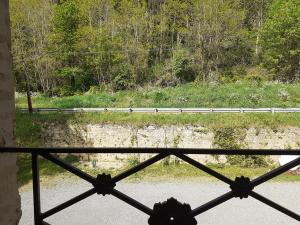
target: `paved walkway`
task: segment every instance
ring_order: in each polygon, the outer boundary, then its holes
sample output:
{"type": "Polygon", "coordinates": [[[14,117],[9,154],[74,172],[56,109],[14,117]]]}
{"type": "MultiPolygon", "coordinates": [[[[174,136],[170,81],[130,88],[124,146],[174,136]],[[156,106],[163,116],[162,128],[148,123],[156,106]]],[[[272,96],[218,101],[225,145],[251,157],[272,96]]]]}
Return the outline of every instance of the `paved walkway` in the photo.
{"type": "MultiPolygon", "coordinates": [[[[111,196],[100,196],[95,195],[45,220],[52,225],[147,225],[148,216],[115,198],[111,196]]],[[[173,183],[119,183],[116,188],[137,199],[151,208],[157,202],[165,201],[170,197],[174,197],[183,202],[189,203],[194,208],[228,191],[228,186],[219,183],[197,182],[189,182],[188,181],[173,183]]],[[[250,198],[245,200],[235,199],[231,200],[197,217],[198,225],[300,225],[298,222],[253,199],[250,198]]],[[[300,183],[267,183],[256,189],[256,191],[277,202],[299,213],[300,213],[300,183]]],[[[46,188],[42,188],[41,196],[42,204],[42,210],[44,211],[76,195],[89,189],[90,185],[81,181],[60,181],[56,186],[46,188]]],[[[21,192],[23,216],[20,225],[33,225],[32,190],[21,192]]]]}

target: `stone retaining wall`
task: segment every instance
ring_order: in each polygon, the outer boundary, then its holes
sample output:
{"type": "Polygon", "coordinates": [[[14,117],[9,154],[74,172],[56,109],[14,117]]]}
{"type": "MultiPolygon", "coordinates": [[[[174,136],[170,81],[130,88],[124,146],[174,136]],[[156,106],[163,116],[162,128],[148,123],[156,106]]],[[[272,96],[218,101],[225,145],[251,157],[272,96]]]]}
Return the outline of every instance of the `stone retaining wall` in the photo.
{"type": "MultiPolygon", "coordinates": [[[[98,124],[76,125],[61,125],[53,124],[44,124],[42,131],[42,137],[44,142],[47,147],[136,147],[168,147],[191,148],[214,148],[214,132],[206,127],[198,126],[148,126],[140,127],[128,125],[102,125],[98,124]]],[[[291,149],[300,147],[300,128],[296,127],[287,127],[283,128],[275,129],[266,128],[262,129],[252,128],[247,129],[244,141],[244,146],[248,148],[259,149],[291,149]]],[[[111,165],[121,160],[125,160],[130,156],[119,154],[98,154],[95,158],[100,161],[105,163],[111,165]]],[[[215,157],[208,155],[192,156],[203,163],[213,163],[217,162],[215,157]]],[[[137,156],[143,160],[152,156],[147,154],[142,154],[137,156]]],[[[222,162],[226,161],[225,157],[220,157],[218,160],[222,162]]],[[[272,157],[272,160],[277,161],[278,157],[272,157]]],[[[81,155],[83,158],[88,156],[81,155]]]]}

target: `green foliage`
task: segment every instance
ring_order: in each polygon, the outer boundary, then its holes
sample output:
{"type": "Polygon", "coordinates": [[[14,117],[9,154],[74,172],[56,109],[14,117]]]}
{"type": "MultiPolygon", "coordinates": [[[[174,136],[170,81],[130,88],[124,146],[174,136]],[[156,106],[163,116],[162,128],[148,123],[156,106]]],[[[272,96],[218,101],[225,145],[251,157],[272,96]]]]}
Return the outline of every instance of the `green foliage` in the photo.
{"type": "Polygon", "coordinates": [[[79,38],[78,34],[78,30],[82,21],[82,15],[79,8],[77,0],[64,0],[61,4],[55,7],[54,15],[53,19],[54,35],[53,40],[55,44],[55,48],[64,54],[59,56],[68,62],[72,56],[75,49],[75,45],[79,38]]]}
{"type": "Polygon", "coordinates": [[[214,140],[213,145],[221,149],[234,149],[236,150],[245,147],[243,142],[245,137],[245,132],[244,130],[240,128],[228,127],[222,127],[214,130],[214,140]]]}
{"type": "Polygon", "coordinates": [[[115,91],[124,90],[132,88],[133,84],[133,79],[131,71],[125,66],[121,66],[123,67],[118,68],[118,71],[116,76],[113,80],[112,82],[113,90],[115,91]]]}
{"type": "Polygon", "coordinates": [[[110,88],[105,85],[102,85],[98,86],[90,86],[89,90],[86,92],[86,94],[91,95],[99,94],[101,93],[110,90],[108,89],[110,88]]]}
{"type": "Polygon", "coordinates": [[[139,156],[132,156],[128,158],[127,161],[127,167],[131,168],[138,165],[139,163],[140,165],[140,160],[139,156]]]}
{"type": "MultiPolygon", "coordinates": [[[[248,68],[261,63],[261,47],[263,51],[264,64],[274,71],[280,79],[295,81],[299,73],[297,67],[299,52],[299,25],[299,3],[295,0],[282,1],[277,0],[270,9],[265,27],[263,26],[268,8],[271,0],[228,0],[224,1],[214,0],[189,0],[141,1],[61,0],[59,5],[50,1],[26,0],[11,0],[12,48],[14,59],[14,74],[16,78],[18,91],[24,91],[22,58],[25,58],[25,66],[29,73],[30,87],[32,91],[41,91],[47,95],[68,95],[87,91],[92,86],[104,86],[112,90],[124,90],[146,86],[173,87],[183,83],[191,82],[196,79],[198,83],[220,82],[234,82],[248,77],[244,72],[248,68]]],[[[249,76],[248,81],[263,79],[265,75],[249,76]]]]}
{"type": "Polygon", "coordinates": [[[164,102],[168,100],[169,99],[168,95],[164,92],[160,91],[158,91],[154,93],[153,98],[153,99],[155,103],[164,102]]]}
{"type": "MultiPolygon", "coordinates": [[[[295,108],[300,107],[300,84],[279,84],[261,81],[249,81],[220,84],[213,83],[209,84],[197,83],[181,85],[176,87],[162,88],[156,88],[150,87],[147,89],[136,91],[131,90],[127,91],[120,91],[112,93],[111,91],[102,91],[107,87],[104,87],[94,94],[89,93],[67,97],[55,97],[51,98],[39,96],[33,96],[33,103],[34,107],[57,107],[59,108],[78,107],[165,107],[184,108],[203,107],[211,108],[212,107],[234,107],[238,108],[242,107],[246,108],[267,107],[286,107],[295,108]]],[[[20,96],[16,99],[18,107],[27,107],[26,96],[20,96]]],[[[254,77],[256,72],[251,73],[254,77]]]]}
{"type": "Polygon", "coordinates": [[[85,91],[87,90],[88,86],[89,86],[85,80],[86,77],[83,70],[81,68],[77,67],[64,67],[62,68],[57,70],[56,72],[56,76],[63,79],[63,80],[68,81],[72,84],[70,85],[65,85],[60,88],[59,89],[57,94],[60,96],[67,96],[74,95],[76,91],[76,90],[85,91]]]}
{"type": "MultiPolygon", "coordinates": [[[[16,145],[19,147],[39,147],[43,146],[43,141],[41,136],[42,122],[46,121],[41,120],[33,115],[29,116],[25,114],[17,113],[16,118],[16,125],[15,129],[16,137],[16,145]]],[[[20,185],[23,185],[27,183],[32,179],[31,168],[31,155],[27,154],[17,154],[17,163],[18,167],[17,178],[20,185]]],[[[47,160],[41,158],[39,159],[40,173],[43,176],[56,176],[61,174],[65,171],[60,167],[47,160]]],[[[77,156],[69,154],[64,160],[68,162],[73,164],[79,161],[77,156]]]]}
{"type": "Polygon", "coordinates": [[[285,81],[298,81],[300,78],[300,67],[299,63],[300,53],[300,2],[297,0],[276,0],[270,8],[267,20],[261,32],[263,44],[262,44],[264,52],[263,53],[265,66],[276,73],[276,78],[285,81]]]}
{"type": "Polygon", "coordinates": [[[269,73],[266,69],[261,66],[256,66],[258,67],[253,67],[249,69],[248,70],[246,75],[243,79],[251,83],[256,84],[260,87],[264,86],[263,85],[266,81],[270,81],[272,78],[272,74],[269,73]]]}
{"type": "Polygon", "coordinates": [[[266,156],[227,156],[227,162],[231,165],[239,166],[249,168],[267,167],[268,167],[268,163],[266,159],[266,156]]]}
{"type": "Polygon", "coordinates": [[[190,61],[188,52],[184,51],[183,49],[179,49],[179,50],[174,51],[172,61],[172,72],[181,82],[182,83],[194,81],[195,77],[195,73],[194,72],[190,66],[191,62],[190,61]]]}
{"type": "Polygon", "coordinates": [[[53,81],[51,79],[53,71],[53,65],[54,61],[53,57],[46,54],[50,43],[49,39],[51,27],[49,20],[52,16],[54,9],[53,4],[49,1],[27,0],[11,0],[9,3],[10,8],[12,39],[12,52],[14,59],[13,71],[15,76],[17,89],[24,91],[25,89],[24,74],[24,67],[26,67],[29,77],[30,87],[32,91],[41,91],[45,93],[49,88],[49,84],[53,81]],[[45,81],[47,82],[40,82],[45,81]]]}
{"type": "Polygon", "coordinates": [[[17,120],[15,129],[16,141],[16,145],[20,147],[24,146],[31,147],[36,147],[40,146],[42,142],[41,133],[41,124],[37,121],[36,120],[32,121],[33,117],[23,114],[17,114],[17,120]]]}
{"type": "Polygon", "coordinates": [[[73,94],[77,91],[87,90],[85,80],[82,76],[83,72],[83,68],[78,66],[79,58],[76,53],[78,49],[78,43],[81,37],[79,30],[84,23],[84,17],[80,9],[79,5],[79,1],[75,0],[65,0],[60,4],[55,7],[53,18],[52,21],[53,27],[53,31],[51,35],[50,44],[50,50],[56,52],[55,56],[58,63],[55,73],[57,79],[61,81],[60,90],[60,94],[67,95],[73,94]]]}
{"type": "Polygon", "coordinates": [[[222,82],[226,83],[237,82],[235,81],[241,80],[245,78],[247,74],[247,72],[244,66],[238,66],[234,67],[224,71],[221,76],[220,79],[222,82]]]}
{"type": "Polygon", "coordinates": [[[197,125],[216,130],[221,127],[244,127],[246,128],[253,127],[258,129],[263,128],[275,128],[281,126],[294,126],[299,127],[300,114],[276,114],[272,116],[265,113],[249,114],[198,114],[146,114],[140,113],[136,114],[130,113],[89,113],[67,114],[56,113],[40,114],[36,114],[30,115],[22,113],[17,113],[16,122],[16,133],[18,146],[22,146],[37,147],[41,145],[40,128],[42,123],[56,123],[68,125],[73,124],[118,124],[142,126],[150,125],[197,125]],[[35,124],[35,130],[32,130],[32,125],[29,124],[35,124]]]}
{"type": "MultiPolygon", "coordinates": [[[[31,155],[27,154],[18,154],[17,159],[17,163],[19,170],[18,168],[17,177],[20,186],[27,184],[32,178],[31,159],[31,155]]],[[[39,162],[39,167],[40,175],[44,177],[50,177],[66,175],[66,171],[62,168],[47,160],[40,157],[39,162]]],[[[65,158],[63,159],[70,164],[74,164],[78,162],[79,160],[77,156],[70,154],[65,158]]]]}
{"type": "Polygon", "coordinates": [[[83,72],[80,68],[76,67],[65,67],[63,68],[62,68],[58,70],[57,71],[57,76],[59,77],[66,78],[70,78],[76,76],[81,73],[83,72]]]}
{"type": "MultiPolygon", "coordinates": [[[[244,141],[246,134],[246,130],[242,128],[238,127],[229,127],[223,126],[225,127],[219,127],[216,129],[214,129],[214,138],[213,145],[221,149],[230,149],[234,151],[235,150],[242,149],[246,147],[244,141]]],[[[227,155],[226,158],[229,165],[245,167],[266,167],[268,164],[265,156],[254,156],[250,155],[246,156],[238,155],[227,155]]]]}

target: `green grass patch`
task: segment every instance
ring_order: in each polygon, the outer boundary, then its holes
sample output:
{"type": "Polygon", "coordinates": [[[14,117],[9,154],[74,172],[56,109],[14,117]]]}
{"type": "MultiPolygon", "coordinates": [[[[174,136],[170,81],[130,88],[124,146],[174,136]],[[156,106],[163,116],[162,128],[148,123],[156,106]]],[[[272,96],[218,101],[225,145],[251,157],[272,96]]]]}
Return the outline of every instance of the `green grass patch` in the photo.
{"type": "MultiPolygon", "coordinates": [[[[17,161],[18,168],[17,177],[20,186],[24,185],[31,181],[32,180],[31,159],[31,155],[29,154],[18,154],[17,161]]],[[[39,168],[40,176],[47,177],[45,178],[50,178],[59,175],[64,175],[68,172],[67,171],[53,163],[47,160],[40,157],[39,158],[39,168]]],[[[64,160],[69,163],[71,164],[75,164],[78,162],[78,158],[76,156],[72,155],[68,155],[64,160]]]]}
{"type": "MultiPolygon", "coordinates": [[[[197,85],[192,83],[170,88],[156,88],[132,91],[122,91],[113,93],[109,92],[103,92],[95,94],[88,94],[65,97],[57,97],[51,98],[39,96],[33,97],[33,107],[40,107],[68,108],[81,107],[178,107],[182,108],[197,107],[251,107],[255,108],[260,107],[300,107],[300,84],[250,83],[241,82],[239,83],[215,84],[209,84],[197,85]]],[[[26,96],[19,96],[16,100],[17,107],[27,107],[26,96]]]]}
{"type": "Polygon", "coordinates": [[[16,145],[20,147],[35,147],[40,146],[42,145],[41,140],[41,124],[38,118],[34,115],[23,114],[17,113],[16,118],[15,132],[16,138],[16,145]]]}
{"type": "MultiPolygon", "coordinates": [[[[216,179],[204,172],[190,165],[185,163],[164,165],[163,163],[156,163],[141,171],[125,179],[127,182],[156,181],[173,181],[177,180],[180,181],[184,180],[189,181],[197,180],[212,181],[217,181],[216,179]]],[[[247,168],[235,166],[213,164],[207,166],[232,179],[236,177],[243,176],[253,179],[275,168],[270,166],[269,167],[247,168]]],[[[77,157],[73,155],[69,155],[63,160],[77,167],[83,171],[96,177],[99,174],[105,173],[114,176],[132,167],[133,165],[129,163],[120,169],[110,168],[111,169],[94,168],[84,165],[87,163],[80,163],[77,157]]],[[[61,178],[71,178],[71,174],[65,170],[49,161],[42,158],[39,159],[40,171],[40,175],[46,180],[51,180],[58,176],[61,178]]],[[[21,186],[26,184],[31,181],[32,177],[31,168],[31,159],[30,155],[20,154],[18,156],[18,162],[19,170],[17,175],[19,183],[21,186]]],[[[300,176],[299,176],[286,173],[271,180],[273,181],[284,182],[300,182],[300,176]]]]}
{"type": "MultiPolygon", "coordinates": [[[[166,166],[161,163],[156,163],[137,173],[132,175],[125,180],[130,182],[153,181],[172,181],[177,180],[181,181],[184,180],[191,181],[196,180],[213,181],[217,181],[217,179],[198,169],[190,165],[185,163],[176,164],[170,164],[166,166]]],[[[226,176],[234,180],[236,176],[237,177],[244,176],[253,179],[266,173],[275,167],[246,168],[235,166],[221,166],[217,164],[207,166],[226,176]]],[[[95,176],[98,174],[106,173],[111,174],[114,176],[123,171],[131,167],[133,165],[128,165],[121,169],[112,169],[91,168],[80,166],[81,169],[86,172],[95,176]]],[[[275,178],[271,181],[286,182],[300,182],[300,176],[289,174],[291,173],[285,173],[275,178]]]]}
{"type": "Polygon", "coordinates": [[[37,140],[40,134],[41,124],[46,123],[71,124],[112,124],[127,125],[127,124],[139,126],[152,125],[198,125],[210,128],[227,127],[225,126],[244,128],[252,127],[263,128],[274,128],[289,126],[300,126],[300,113],[280,113],[272,114],[266,113],[232,114],[228,113],[206,114],[158,114],[136,113],[107,113],[77,113],[73,114],[53,113],[38,113],[30,115],[26,113],[17,113],[16,124],[16,132],[19,143],[25,147],[26,143],[33,145],[39,144],[37,140]]]}

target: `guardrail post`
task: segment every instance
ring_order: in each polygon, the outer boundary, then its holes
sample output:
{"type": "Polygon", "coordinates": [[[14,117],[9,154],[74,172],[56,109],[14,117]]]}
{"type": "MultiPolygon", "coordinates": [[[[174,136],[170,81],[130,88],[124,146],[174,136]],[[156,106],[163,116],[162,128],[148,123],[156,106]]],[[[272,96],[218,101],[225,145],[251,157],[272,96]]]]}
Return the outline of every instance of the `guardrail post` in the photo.
{"type": "Polygon", "coordinates": [[[38,154],[36,153],[32,153],[32,176],[33,194],[34,212],[34,225],[42,225],[41,214],[40,194],[40,184],[39,173],[38,154]]]}

